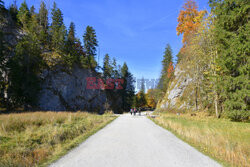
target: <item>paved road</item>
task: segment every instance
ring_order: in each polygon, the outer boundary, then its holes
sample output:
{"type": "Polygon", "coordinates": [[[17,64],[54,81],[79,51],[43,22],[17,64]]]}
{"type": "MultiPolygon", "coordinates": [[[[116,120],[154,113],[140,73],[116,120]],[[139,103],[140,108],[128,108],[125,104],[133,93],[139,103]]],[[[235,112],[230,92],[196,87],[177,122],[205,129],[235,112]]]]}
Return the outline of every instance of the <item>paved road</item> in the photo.
{"type": "Polygon", "coordinates": [[[217,162],[202,154],[192,147],[180,140],[171,133],[155,124],[145,116],[131,116],[127,114],[126,115],[122,115],[110,124],[89,138],[78,147],[74,149],[55,163],[50,166],[55,167],[215,167],[220,166],[217,162]]]}

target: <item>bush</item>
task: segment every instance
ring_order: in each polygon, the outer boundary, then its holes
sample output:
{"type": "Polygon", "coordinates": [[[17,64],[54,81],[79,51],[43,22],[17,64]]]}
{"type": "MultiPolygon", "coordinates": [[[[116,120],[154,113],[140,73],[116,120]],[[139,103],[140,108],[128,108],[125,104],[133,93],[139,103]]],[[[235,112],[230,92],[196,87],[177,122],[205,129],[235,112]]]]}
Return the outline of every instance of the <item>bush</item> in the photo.
{"type": "Polygon", "coordinates": [[[249,120],[250,112],[250,111],[242,111],[238,110],[234,110],[232,111],[228,111],[227,114],[229,118],[233,121],[247,121],[249,120]]]}

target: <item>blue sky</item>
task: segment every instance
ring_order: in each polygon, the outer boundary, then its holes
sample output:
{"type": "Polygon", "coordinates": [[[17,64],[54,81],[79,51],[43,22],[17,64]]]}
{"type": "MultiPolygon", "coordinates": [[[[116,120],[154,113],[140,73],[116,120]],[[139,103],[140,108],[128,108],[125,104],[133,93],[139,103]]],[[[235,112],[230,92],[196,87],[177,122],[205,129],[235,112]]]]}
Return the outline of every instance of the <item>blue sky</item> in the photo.
{"type": "MultiPolygon", "coordinates": [[[[181,37],[176,36],[177,16],[185,0],[55,0],[58,6],[63,11],[65,24],[67,28],[72,20],[76,25],[77,36],[82,40],[82,36],[87,25],[93,26],[96,31],[100,48],[100,59],[99,63],[102,64],[102,59],[107,52],[111,57],[115,57],[120,65],[124,62],[127,62],[130,70],[136,78],[142,78],[142,77],[150,79],[158,78],[161,70],[161,62],[166,44],[169,43],[173,50],[174,57],[178,52],[182,45],[181,42],[181,37]]],[[[200,9],[209,9],[208,0],[197,0],[200,9]]],[[[41,0],[26,0],[30,8],[33,3],[38,10],[41,0]]],[[[52,7],[53,0],[45,0],[51,9],[52,7]]],[[[5,0],[5,5],[8,6],[14,1],[12,0],[5,0]]],[[[24,0],[17,0],[18,7],[22,1],[24,0]]]]}

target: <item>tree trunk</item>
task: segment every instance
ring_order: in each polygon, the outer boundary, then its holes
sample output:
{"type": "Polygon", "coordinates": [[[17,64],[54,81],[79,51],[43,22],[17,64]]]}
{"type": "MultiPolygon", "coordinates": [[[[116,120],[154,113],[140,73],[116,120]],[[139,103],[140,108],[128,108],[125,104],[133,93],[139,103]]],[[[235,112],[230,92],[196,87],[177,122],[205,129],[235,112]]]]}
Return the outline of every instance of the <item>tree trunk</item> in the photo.
{"type": "MultiPolygon", "coordinates": [[[[220,113],[222,113],[218,111],[218,94],[216,90],[216,86],[214,86],[214,93],[215,97],[214,101],[215,109],[216,117],[219,118],[220,118],[220,113]]],[[[214,68],[213,73],[213,75],[216,77],[214,85],[218,83],[216,70],[214,68]]],[[[213,63],[216,64],[217,52],[217,51],[216,49],[215,56],[213,56],[213,63]]]]}
{"type": "Polygon", "coordinates": [[[198,109],[198,87],[196,86],[195,100],[195,102],[196,112],[198,109]]]}
{"type": "Polygon", "coordinates": [[[198,62],[196,62],[197,66],[196,64],[196,88],[195,99],[195,103],[196,111],[198,111],[198,96],[199,82],[199,75],[198,66],[198,62]]]}
{"type": "Polygon", "coordinates": [[[215,98],[214,102],[215,108],[216,117],[219,118],[220,118],[220,113],[218,111],[218,95],[216,91],[215,92],[215,98]]]}

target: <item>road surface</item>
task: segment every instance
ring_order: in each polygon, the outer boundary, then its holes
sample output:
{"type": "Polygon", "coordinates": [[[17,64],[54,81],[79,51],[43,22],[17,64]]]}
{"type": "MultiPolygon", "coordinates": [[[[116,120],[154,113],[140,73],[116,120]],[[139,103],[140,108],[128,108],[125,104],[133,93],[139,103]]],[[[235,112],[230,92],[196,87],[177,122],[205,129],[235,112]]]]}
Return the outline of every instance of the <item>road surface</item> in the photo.
{"type": "Polygon", "coordinates": [[[218,163],[201,153],[176,137],[171,133],[155,124],[144,115],[142,116],[133,116],[126,114],[121,116],[101,130],[89,138],[84,142],[53,164],[50,167],[215,167],[220,166],[218,163]]]}

